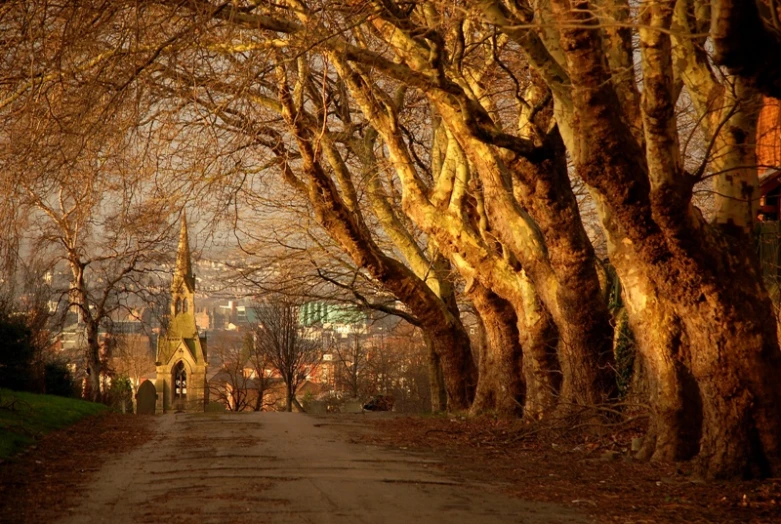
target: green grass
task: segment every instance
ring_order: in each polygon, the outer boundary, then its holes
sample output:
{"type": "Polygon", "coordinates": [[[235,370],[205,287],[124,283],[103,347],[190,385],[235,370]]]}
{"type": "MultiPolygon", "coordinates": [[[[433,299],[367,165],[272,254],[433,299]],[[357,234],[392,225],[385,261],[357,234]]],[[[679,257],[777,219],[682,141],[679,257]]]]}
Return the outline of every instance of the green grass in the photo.
{"type": "Polygon", "coordinates": [[[45,433],[68,426],[85,417],[99,413],[108,409],[105,405],[80,400],[49,395],[43,395],[11,391],[6,389],[0,389],[0,459],[4,459],[12,456],[33,443],[45,433]]]}

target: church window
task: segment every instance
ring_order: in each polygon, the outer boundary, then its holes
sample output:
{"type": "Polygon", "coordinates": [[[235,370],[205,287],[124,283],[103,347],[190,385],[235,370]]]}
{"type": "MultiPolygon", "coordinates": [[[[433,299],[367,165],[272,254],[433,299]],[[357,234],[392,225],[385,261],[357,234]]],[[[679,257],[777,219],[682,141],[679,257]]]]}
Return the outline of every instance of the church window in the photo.
{"type": "Polygon", "coordinates": [[[181,301],[178,297],[175,301],[175,314],[179,314],[181,311],[181,301]]]}
{"type": "Polygon", "coordinates": [[[182,311],[185,313],[189,312],[188,311],[188,299],[186,298],[184,299],[183,300],[182,307],[182,311]]]}
{"type": "Polygon", "coordinates": [[[185,368],[183,362],[179,361],[174,369],[174,398],[185,398],[187,394],[187,376],[185,368]]]}

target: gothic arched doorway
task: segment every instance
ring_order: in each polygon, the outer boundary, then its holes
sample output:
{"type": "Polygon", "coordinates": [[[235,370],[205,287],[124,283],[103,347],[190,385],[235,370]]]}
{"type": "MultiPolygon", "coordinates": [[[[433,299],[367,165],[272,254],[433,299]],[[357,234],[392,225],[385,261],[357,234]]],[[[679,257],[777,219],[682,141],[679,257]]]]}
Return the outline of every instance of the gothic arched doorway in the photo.
{"type": "Polygon", "coordinates": [[[184,411],[186,408],[187,386],[187,373],[183,361],[179,361],[173,368],[173,408],[177,411],[184,411]]]}

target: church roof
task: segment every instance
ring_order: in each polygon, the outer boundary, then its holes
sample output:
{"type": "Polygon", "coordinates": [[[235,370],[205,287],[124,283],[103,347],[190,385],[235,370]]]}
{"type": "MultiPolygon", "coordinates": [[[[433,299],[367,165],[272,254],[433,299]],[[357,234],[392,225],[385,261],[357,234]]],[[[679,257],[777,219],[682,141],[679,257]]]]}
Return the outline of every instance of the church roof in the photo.
{"type": "Polygon", "coordinates": [[[195,363],[200,363],[205,362],[206,354],[202,342],[200,338],[165,337],[160,339],[158,343],[157,360],[164,364],[169,363],[179,348],[182,344],[188,351],[192,359],[195,363]]]}

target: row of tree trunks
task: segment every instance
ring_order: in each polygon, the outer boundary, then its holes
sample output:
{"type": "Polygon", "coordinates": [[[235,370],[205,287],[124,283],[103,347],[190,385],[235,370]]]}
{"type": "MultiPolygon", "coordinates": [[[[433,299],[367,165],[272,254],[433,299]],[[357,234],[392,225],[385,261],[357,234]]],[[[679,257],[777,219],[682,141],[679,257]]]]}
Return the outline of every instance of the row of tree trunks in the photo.
{"type": "MultiPolygon", "coordinates": [[[[655,319],[645,323],[633,314],[636,334],[644,346],[662,342],[645,356],[651,367],[656,366],[657,393],[666,389],[673,391],[657,395],[656,442],[659,457],[675,456],[688,428],[675,425],[681,418],[680,407],[693,404],[689,393],[695,386],[702,406],[701,435],[697,457],[702,474],[709,478],[778,474],[781,436],[778,407],[781,391],[777,378],[781,372],[781,362],[772,307],[757,272],[757,261],[744,225],[732,222],[713,227],[705,224],[692,208],[685,173],[667,171],[657,156],[642,162],[643,153],[618,111],[619,105],[605,69],[599,28],[587,20],[588,2],[551,1],[561,27],[562,43],[572,83],[575,144],[571,149],[579,175],[597,192],[611,222],[605,225],[613,245],[630,244],[635,251],[630,263],[615,265],[636,310],[643,300],[655,299],[655,319]],[[629,266],[639,267],[651,285],[646,289],[630,289],[639,285],[629,272],[629,266]],[[673,332],[656,340],[670,328],[673,332]],[[680,337],[675,331],[680,326],[680,337]]],[[[657,148],[678,147],[675,137],[655,136],[657,148]]],[[[653,91],[652,96],[665,96],[661,91],[653,91]]],[[[664,118],[663,113],[654,113],[654,118],[664,118]]]]}
{"type": "Polygon", "coordinates": [[[459,117],[456,111],[440,102],[438,107],[478,172],[486,195],[486,209],[492,228],[519,259],[557,329],[559,337],[557,348],[562,380],[558,398],[559,407],[563,412],[574,406],[595,406],[612,397],[615,391],[612,361],[612,327],[606,304],[602,295],[596,270],[597,262],[591,245],[585,233],[567,175],[563,145],[558,141],[553,158],[537,163],[518,161],[512,167],[513,177],[523,185],[521,201],[534,220],[535,227],[542,237],[537,243],[518,237],[523,212],[509,199],[502,181],[502,166],[491,146],[475,139],[459,117]]]}
{"type": "MultiPolygon", "coordinates": [[[[522,331],[529,340],[528,350],[536,353],[530,361],[527,387],[533,392],[530,408],[537,415],[549,412],[549,406],[596,405],[609,397],[614,387],[609,363],[612,358],[612,330],[606,308],[601,295],[595,268],[596,262],[580,221],[574,196],[565,205],[573,223],[577,240],[567,239],[557,251],[561,280],[551,279],[549,262],[540,260],[544,239],[518,239],[511,231],[522,219],[515,204],[507,202],[503,188],[493,191],[485,190],[485,198],[491,224],[523,262],[529,261],[530,271],[537,277],[535,294],[544,294],[543,302],[556,314],[542,322],[535,321],[529,330],[522,331]],[[565,325],[567,337],[559,349],[568,366],[551,366],[551,347],[550,334],[558,332],[547,324],[552,320],[556,326],[565,325]],[[555,381],[553,374],[564,374],[566,399],[560,395],[561,387],[552,387],[555,381]],[[582,247],[579,251],[565,255],[564,251],[575,241],[582,247]],[[564,288],[560,298],[564,304],[559,304],[555,290],[564,288]],[[536,243],[536,253],[527,251],[529,246],[536,243]],[[496,207],[495,202],[505,202],[504,207],[496,207]]],[[[376,109],[371,87],[361,77],[360,73],[343,62],[342,58],[332,54],[331,60],[339,66],[340,73],[354,94],[358,97],[365,115],[388,145],[391,158],[404,186],[403,199],[408,215],[446,250],[449,256],[456,256],[464,260],[481,284],[497,291],[503,298],[517,302],[517,294],[500,292],[500,288],[516,285],[503,283],[497,288],[496,276],[490,267],[491,248],[473,248],[482,241],[467,237],[466,233],[472,230],[472,224],[455,225],[461,220],[457,215],[438,214],[420,192],[409,154],[391,118],[387,118],[376,109]]],[[[493,173],[493,184],[498,187],[501,170],[491,146],[475,140],[458,120],[458,110],[442,102],[437,107],[477,172],[481,173],[481,182],[485,189],[487,172],[493,173]]],[[[547,213],[551,218],[561,210],[548,208],[547,213]]],[[[506,277],[516,281],[522,278],[517,272],[506,277]]],[[[563,172],[566,179],[566,165],[562,163],[563,172]]]]}
{"type": "Polygon", "coordinates": [[[476,367],[472,358],[469,337],[459,317],[419,278],[408,268],[398,261],[383,253],[371,237],[365,224],[359,223],[358,218],[344,203],[333,181],[325,171],[313,149],[311,130],[305,126],[304,118],[299,118],[288,84],[288,79],[280,64],[279,69],[279,94],[285,120],[294,136],[303,160],[302,170],[306,177],[305,189],[296,183],[298,179],[287,165],[285,178],[293,187],[302,189],[313,208],[315,217],[324,230],[336,241],[353,260],[357,266],[365,269],[389,291],[405,304],[431,339],[431,345],[440,362],[448,398],[448,408],[454,410],[465,410],[472,404],[477,378],[476,367]]]}

